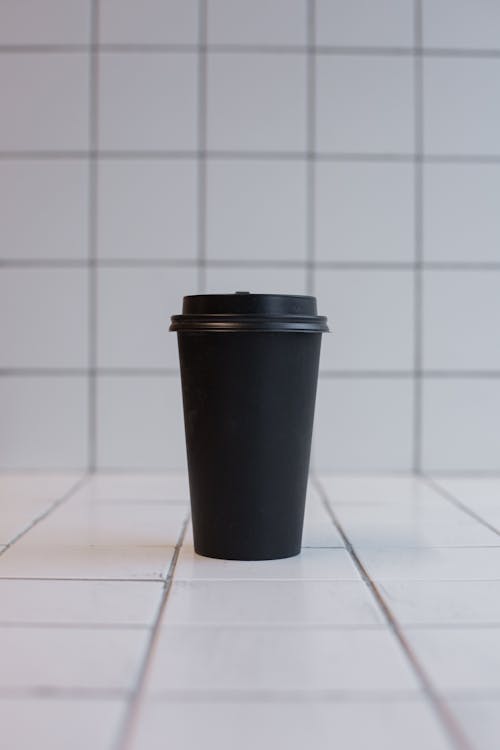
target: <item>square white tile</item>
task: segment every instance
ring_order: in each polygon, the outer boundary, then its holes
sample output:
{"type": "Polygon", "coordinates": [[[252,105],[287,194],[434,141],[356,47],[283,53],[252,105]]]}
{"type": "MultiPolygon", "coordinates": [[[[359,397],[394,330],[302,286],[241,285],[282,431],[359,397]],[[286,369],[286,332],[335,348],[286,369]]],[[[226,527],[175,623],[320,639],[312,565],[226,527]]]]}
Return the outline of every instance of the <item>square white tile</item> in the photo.
{"type": "Polygon", "coordinates": [[[427,519],[389,521],[385,518],[378,523],[374,517],[364,522],[360,519],[348,519],[343,522],[344,529],[350,541],[356,549],[363,547],[387,548],[388,547],[411,548],[458,547],[500,547],[500,536],[478,522],[464,516],[464,520],[441,520],[435,521],[427,519]]]}
{"type": "Polygon", "coordinates": [[[372,507],[375,512],[382,512],[386,509],[391,514],[398,508],[409,508],[419,509],[425,507],[450,509],[450,505],[433,489],[426,482],[411,474],[401,476],[394,474],[364,476],[355,474],[331,475],[325,473],[320,475],[319,481],[335,509],[340,509],[358,507],[362,512],[365,507],[367,511],[372,507]]]}
{"type": "Polygon", "coordinates": [[[500,261],[500,230],[496,197],[500,194],[500,166],[496,164],[425,164],[424,169],[424,207],[423,238],[425,259],[430,261],[495,262],[500,261]]]}
{"type": "Polygon", "coordinates": [[[374,535],[382,533],[390,526],[394,524],[393,537],[397,539],[398,525],[403,532],[406,526],[407,533],[427,532],[433,526],[445,525],[451,528],[461,524],[472,524],[471,518],[426,483],[411,475],[405,476],[335,476],[321,475],[320,481],[328,497],[329,504],[345,529],[349,526],[362,532],[365,528],[369,531],[369,524],[374,535]]]}
{"type": "Polygon", "coordinates": [[[493,49],[498,48],[499,40],[498,30],[500,23],[500,8],[497,3],[486,0],[429,0],[423,0],[422,11],[422,31],[424,47],[471,49],[493,49]]]}
{"type": "Polygon", "coordinates": [[[424,145],[426,153],[447,154],[463,154],[496,155],[500,154],[500,104],[497,95],[500,85],[500,60],[496,59],[467,58],[459,59],[435,58],[424,58],[424,100],[423,104],[424,118],[424,145]]]}
{"type": "Polygon", "coordinates": [[[165,577],[174,551],[174,547],[162,546],[139,546],[131,545],[124,547],[111,547],[80,545],[49,544],[33,545],[25,537],[7,550],[0,558],[0,578],[19,578],[69,580],[89,580],[158,581],[165,577]]]}
{"type": "Polygon", "coordinates": [[[157,645],[156,658],[151,669],[148,687],[150,696],[167,689],[217,691],[222,690],[245,691],[341,690],[348,694],[366,691],[412,690],[418,686],[405,658],[392,634],[386,630],[342,630],[307,628],[294,629],[264,628],[236,628],[171,627],[162,629],[157,645]]]}
{"type": "Polygon", "coordinates": [[[0,378],[0,411],[2,418],[0,425],[0,469],[72,469],[84,467],[87,463],[87,447],[88,387],[84,377],[5,377],[0,378]]]}
{"type": "Polygon", "coordinates": [[[324,337],[321,364],[321,370],[366,370],[370,371],[409,370],[413,368],[413,274],[409,271],[389,270],[344,270],[320,269],[315,272],[315,289],[321,313],[328,316],[333,335],[324,337]]]}
{"type": "Polygon", "coordinates": [[[306,166],[304,162],[241,160],[222,161],[210,160],[207,165],[207,256],[209,260],[267,260],[306,261],[306,166]]]}
{"type": "Polygon", "coordinates": [[[99,112],[99,145],[101,149],[150,151],[168,149],[193,150],[196,146],[196,58],[195,54],[155,53],[103,53],[100,58],[99,112]]]}
{"type": "Polygon", "coordinates": [[[70,747],[74,750],[109,750],[116,738],[126,706],[126,702],[112,699],[101,700],[94,698],[77,699],[73,698],[69,700],[64,698],[45,700],[38,698],[23,697],[25,698],[3,698],[0,702],[0,721],[4,737],[8,738],[9,750],[25,750],[30,747],[51,748],[51,750],[65,750],[70,747]]]}
{"type": "Polygon", "coordinates": [[[423,366],[427,369],[468,371],[469,370],[484,371],[500,369],[500,346],[492,345],[494,321],[500,321],[500,271],[478,271],[425,271],[423,279],[423,366]]]}
{"type": "Polygon", "coordinates": [[[182,581],[175,581],[170,592],[162,624],[167,625],[273,625],[382,625],[383,621],[364,583],[339,581],[182,581]]]}
{"type": "Polygon", "coordinates": [[[473,697],[469,700],[456,697],[448,700],[448,704],[459,720],[472,746],[480,750],[497,750],[498,740],[500,733],[500,717],[498,696],[489,698],[483,698],[473,697]]]}
{"type": "Polygon", "coordinates": [[[318,0],[316,15],[316,40],[319,45],[356,46],[408,47],[413,45],[413,5],[411,0],[378,0],[375,4],[369,0],[318,0]]]}
{"type": "Polygon", "coordinates": [[[57,473],[37,472],[33,474],[9,472],[0,475],[0,502],[3,507],[22,507],[26,505],[32,506],[39,502],[45,505],[46,501],[51,502],[59,499],[82,478],[82,473],[57,473]]]}
{"type": "Polygon", "coordinates": [[[11,368],[36,367],[86,367],[88,363],[88,273],[86,269],[74,269],[50,268],[28,269],[2,268],[0,274],[0,366],[11,368]]]}
{"type": "MultiPolygon", "coordinates": [[[[467,518],[461,511],[445,503],[429,502],[424,498],[411,503],[373,503],[364,505],[360,503],[355,505],[343,504],[333,506],[335,512],[345,530],[353,530],[366,545],[372,540],[385,542],[377,547],[397,546],[409,549],[414,547],[430,546],[422,544],[424,540],[422,536],[424,532],[418,530],[427,529],[427,525],[455,525],[467,518]],[[407,543],[403,545],[397,543],[404,534],[407,543]]],[[[434,529],[434,539],[439,535],[439,531],[434,529]]],[[[443,529],[442,536],[444,537],[446,533],[443,529]]]]}
{"type": "Polygon", "coordinates": [[[100,468],[109,469],[121,468],[154,470],[171,468],[178,469],[186,467],[185,444],[181,389],[178,377],[169,376],[163,377],[121,377],[103,376],[98,379],[98,424],[97,428],[98,462],[100,468]]]}
{"type": "Polygon", "coordinates": [[[217,150],[270,151],[304,151],[306,146],[306,56],[294,54],[224,54],[211,53],[208,58],[207,125],[207,141],[209,149],[217,150]]]}
{"type": "Polygon", "coordinates": [[[88,147],[88,83],[89,63],[87,54],[71,53],[3,54],[0,59],[0,89],[3,93],[2,114],[0,121],[0,150],[75,149],[84,149],[88,147]]]}
{"type": "Polygon", "coordinates": [[[100,258],[137,259],[194,259],[196,255],[196,167],[193,161],[133,160],[100,160],[99,168],[98,254],[100,258]]]}
{"type": "Polygon", "coordinates": [[[430,624],[454,626],[459,625],[500,625],[500,581],[481,581],[384,581],[379,587],[391,610],[401,624],[430,624]]]}
{"type": "Polygon", "coordinates": [[[158,609],[163,589],[161,582],[60,581],[0,580],[0,596],[1,606],[0,623],[10,625],[24,623],[47,625],[51,624],[68,625],[112,625],[147,626],[151,625],[158,609]]]}
{"type": "Polygon", "coordinates": [[[174,702],[167,700],[149,700],[143,705],[131,745],[132,750],[165,750],[165,726],[168,727],[170,741],[186,750],[195,750],[201,746],[214,750],[232,750],[236,736],[239,750],[253,750],[257,747],[269,748],[286,746],[290,750],[302,750],[305,746],[323,750],[337,743],[347,750],[365,750],[369,747],[390,750],[422,750],[448,750],[449,744],[430,708],[421,700],[388,702],[296,701],[285,703],[254,700],[250,702],[232,700],[228,703],[198,701],[191,703],[174,702]]]}
{"type": "Polygon", "coordinates": [[[461,503],[465,504],[469,508],[481,515],[487,513],[494,513],[500,510],[500,478],[496,477],[462,477],[452,478],[439,476],[435,481],[442,488],[449,493],[461,503]]]}
{"type": "Polygon", "coordinates": [[[412,382],[408,379],[378,379],[324,378],[319,381],[314,434],[314,466],[320,470],[347,471],[410,471],[412,462],[412,382]]]}
{"type": "Polygon", "coordinates": [[[386,548],[372,549],[364,547],[356,550],[370,577],[378,581],[390,580],[416,580],[433,581],[437,580],[452,581],[462,580],[475,581],[497,579],[500,562],[500,547],[468,548],[386,548]]]}
{"type": "Polygon", "coordinates": [[[197,555],[191,545],[185,544],[179,556],[175,574],[176,580],[268,580],[359,580],[359,575],[346,550],[341,548],[323,549],[305,549],[297,556],[284,559],[255,561],[245,561],[223,560],[197,555]]]}
{"type": "Polygon", "coordinates": [[[305,0],[253,0],[252,4],[244,0],[211,0],[208,4],[207,27],[208,42],[212,44],[301,45],[306,44],[307,8],[305,0]]]}
{"type": "Polygon", "coordinates": [[[129,504],[126,508],[118,507],[114,504],[90,503],[83,504],[72,502],[59,509],[42,523],[29,531],[25,538],[25,543],[31,545],[80,545],[110,547],[125,547],[129,546],[150,547],[175,546],[187,513],[187,508],[180,506],[172,506],[167,503],[129,504]]]}
{"type": "Polygon", "coordinates": [[[244,267],[222,268],[213,266],[206,269],[206,292],[213,293],[232,293],[238,290],[244,290],[253,293],[298,294],[306,294],[306,269],[297,268],[244,267]]]}
{"type": "Polygon", "coordinates": [[[43,4],[36,0],[24,0],[20,3],[16,0],[3,0],[0,9],[0,44],[11,45],[46,44],[87,44],[89,40],[90,28],[90,4],[85,0],[43,0],[43,4]]]}
{"type": "Polygon", "coordinates": [[[0,202],[3,208],[0,229],[0,254],[3,259],[85,259],[88,254],[87,222],[88,218],[88,167],[83,161],[60,160],[12,161],[3,160],[0,164],[0,202]]]}
{"type": "Polygon", "coordinates": [[[305,520],[302,539],[302,548],[323,548],[344,547],[342,539],[336,528],[330,520],[328,520],[325,514],[325,521],[311,521],[308,519],[305,520]]]}
{"type": "Polygon", "coordinates": [[[25,531],[34,521],[42,516],[51,506],[52,502],[47,500],[43,501],[38,500],[27,503],[22,503],[17,506],[2,502],[0,505],[2,519],[0,525],[0,544],[5,545],[12,542],[18,535],[25,531]]]}
{"type": "Polygon", "coordinates": [[[496,379],[474,379],[458,378],[453,380],[441,379],[425,379],[423,386],[423,466],[425,471],[500,471],[500,440],[498,430],[500,415],[500,385],[496,379]]]}
{"type": "Polygon", "coordinates": [[[100,0],[99,13],[99,37],[101,43],[124,44],[196,44],[198,36],[197,0],[140,0],[100,0]]]}
{"type": "Polygon", "coordinates": [[[377,153],[407,153],[413,151],[413,62],[406,57],[362,56],[324,56],[317,59],[317,149],[324,152],[377,153]]]}
{"type": "Polygon", "coordinates": [[[496,690],[500,689],[500,628],[485,628],[428,630],[406,629],[406,635],[413,649],[433,683],[441,691],[449,691],[462,690],[473,691],[496,690]]]}
{"type": "Polygon", "coordinates": [[[121,472],[117,474],[110,473],[93,475],[87,487],[78,493],[90,501],[105,502],[115,501],[120,502],[167,501],[189,501],[189,490],[187,472],[181,472],[156,473],[137,474],[121,472]]]}
{"type": "Polygon", "coordinates": [[[179,361],[176,334],[168,331],[171,315],[182,312],[182,295],[197,293],[197,272],[195,268],[144,268],[102,268],[99,273],[98,294],[98,361],[100,367],[171,368],[177,370],[179,361]]]}
{"type": "Polygon", "coordinates": [[[39,690],[54,688],[100,688],[131,689],[138,672],[149,634],[146,630],[107,629],[23,628],[3,628],[0,649],[2,668],[0,675],[0,687],[39,690]]]}
{"type": "Polygon", "coordinates": [[[318,162],[316,166],[316,260],[331,261],[382,261],[405,262],[412,261],[414,254],[414,181],[413,168],[410,164],[390,163],[344,163],[318,162]]]}

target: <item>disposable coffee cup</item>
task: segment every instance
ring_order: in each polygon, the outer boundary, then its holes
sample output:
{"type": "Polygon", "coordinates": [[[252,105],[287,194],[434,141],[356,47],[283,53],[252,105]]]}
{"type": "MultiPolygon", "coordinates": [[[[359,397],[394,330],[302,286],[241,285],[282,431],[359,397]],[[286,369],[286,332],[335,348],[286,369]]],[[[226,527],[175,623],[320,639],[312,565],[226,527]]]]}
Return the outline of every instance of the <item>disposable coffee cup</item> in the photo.
{"type": "Polygon", "coordinates": [[[184,297],[182,315],[173,315],[170,329],[178,334],[183,403],[195,552],[204,556],[237,560],[255,560],[285,558],[300,553],[320,352],[321,336],[328,331],[326,318],[317,314],[316,298],[309,296],[237,293],[220,295],[194,295],[184,297]]]}

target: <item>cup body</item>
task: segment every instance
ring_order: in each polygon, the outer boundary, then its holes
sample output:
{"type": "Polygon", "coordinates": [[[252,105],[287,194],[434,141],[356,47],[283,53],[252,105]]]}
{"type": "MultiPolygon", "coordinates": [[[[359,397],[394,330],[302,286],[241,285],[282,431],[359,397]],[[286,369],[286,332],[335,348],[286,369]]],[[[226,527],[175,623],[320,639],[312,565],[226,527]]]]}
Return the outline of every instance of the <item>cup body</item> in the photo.
{"type": "Polygon", "coordinates": [[[283,558],[300,553],[321,340],[320,332],[263,331],[178,331],[178,335],[187,453],[195,551],[202,555],[225,559],[252,560],[283,558]]]}

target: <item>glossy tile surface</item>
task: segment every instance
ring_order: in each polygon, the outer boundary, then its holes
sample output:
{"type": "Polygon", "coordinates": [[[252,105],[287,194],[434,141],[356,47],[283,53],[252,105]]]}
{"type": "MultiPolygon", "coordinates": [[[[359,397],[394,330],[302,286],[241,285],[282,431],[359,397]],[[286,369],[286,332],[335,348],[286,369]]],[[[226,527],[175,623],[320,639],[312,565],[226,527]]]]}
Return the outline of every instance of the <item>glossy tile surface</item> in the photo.
{"type": "Polygon", "coordinates": [[[302,750],[307,747],[323,750],[332,747],[332,739],[342,738],[342,747],[352,750],[365,750],[369,747],[387,750],[399,750],[403,747],[407,750],[447,750],[450,746],[428,707],[420,700],[385,703],[375,701],[369,704],[333,702],[304,702],[282,703],[248,702],[179,704],[158,700],[148,702],[140,716],[132,747],[136,750],[164,750],[167,739],[181,747],[204,747],[210,750],[233,750],[236,736],[240,750],[253,750],[257,747],[265,748],[286,747],[290,750],[302,750]],[[408,725],[415,728],[409,736],[408,725]]]}
{"type": "Polygon", "coordinates": [[[119,727],[126,704],[124,700],[74,699],[69,700],[64,698],[45,700],[26,698],[7,698],[0,700],[0,722],[4,738],[8,737],[9,750],[25,750],[29,747],[35,747],[33,743],[35,737],[36,747],[57,750],[67,750],[68,746],[75,750],[109,750],[119,727]]]}
{"type": "Polygon", "coordinates": [[[467,736],[467,750],[496,750],[500,662],[500,543],[494,524],[498,518],[499,479],[419,478],[408,476],[319,476],[308,484],[302,554],[289,559],[253,562],[208,559],[194,554],[186,474],[142,473],[0,475],[0,718],[6,746],[16,749],[73,747],[100,750],[152,750],[172,745],[188,750],[234,748],[277,747],[329,749],[334,742],[346,750],[422,750],[464,750],[458,736],[467,736]],[[424,698],[422,673],[433,691],[424,698]]]}

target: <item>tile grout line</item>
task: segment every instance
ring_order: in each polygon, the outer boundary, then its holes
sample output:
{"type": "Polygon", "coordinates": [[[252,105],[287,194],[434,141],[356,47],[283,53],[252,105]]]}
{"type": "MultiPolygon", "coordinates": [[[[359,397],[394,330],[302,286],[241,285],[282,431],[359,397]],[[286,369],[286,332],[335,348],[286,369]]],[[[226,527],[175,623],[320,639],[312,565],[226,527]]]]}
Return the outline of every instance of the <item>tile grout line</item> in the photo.
{"type": "MultiPolygon", "coordinates": [[[[110,54],[116,53],[169,54],[196,54],[198,48],[196,44],[188,43],[121,43],[97,42],[88,44],[82,43],[50,43],[0,44],[0,54],[73,54],[95,52],[110,54]]],[[[439,58],[469,58],[496,59],[500,57],[500,49],[495,47],[485,48],[441,47],[421,47],[417,50],[410,46],[330,45],[314,45],[314,54],[329,56],[355,56],[410,57],[417,53],[420,57],[439,58]]],[[[291,54],[304,55],[308,53],[310,45],[212,43],[206,46],[210,52],[218,54],[291,54]]]]}
{"type": "MultiPolygon", "coordinates": [[[[413,167],[414,173],[414,255],[415,267],[413,273],[413,314],[414,318],[413,323],[414,348],[413,355],[414,370],[413,393],[413,471],[417,474],[421,472],[422,455],[423,393],[421,373],[422,367],[423,332],[423,311],[422,296],[423,274],[422,270],[423,254],[423,165],[421,159],[424,151],[423,136],[423,72],[422,57],[416,53],[413,59],[414,91],[413,105],[414,111],[414,142],[415,158],[413,167]]],[[[413,8],[414,20],[414,43],[415,51],[421,50],[422,44],[422,0],[414,0],[413,8]]]]}
{"type": "Polygon", "coordinates": [[[127,750],[130,746],[133,731],[138,715],[147,676],[159,636],[161,622],[168,600],[172,585],[176,567],[187,529],[190,518],[190,514],[187,514],[182,525],[175,548],[164,583],[163,591],[155,620],[151,628],[151,632],[131,695],[122,725],[119,730],[117,739],[113,746],[117,750],[127,750]]]}
{"type": "MultiPolygon", "coordinates": [[[[350,271],[411,272],[417,269],[438,272],[471,272],[500,271],[500,261],[442,261],[430,261],[417,263],[410,261],[337,261],[317,260],[311,261],[252,259],[240,260],[204,259],[204,265],[214,268],[301,269],[350,271]]],[[[71,269],[86,269],[92,266],[109,269],[120,268],[196,268],[199,264],[198,259],[126,258],[107,259],[96,258],[92,261],[84,259],[66,259],[34,258],[30,259],[2,258],[0,262],[0,268],[9,269],[37,268],[42,269],[64,268],[71,269]]]]}
{"type": "Polygon", "coordinates": [[[483,526],[498,535],[500,535],[500,530],[470,508],[442,486],[441,484],[428,475],[422,474],[421,477],[426,484],[443,498],[467,515],[475,520],[483,526]]]}
{"type": "MultiPolygon", "coordinates": [[[[316,0],[308,0],[306,26],[308,49],[306,60],[306,147],[307,153],[306,172],[306,226],[305,247],[307,263],[304,269],[305,273],[305,290],[307,295],[315,296],[315,268],[314,264],[316,253],[316,233],[315,229],[316,215],[316,170],[314,156],[316,145],[316,58],[314,46],[316,38],[316,0]]],[[[311,441],[309,464],[312,469],[315,462],[315,452],[314,443],[311,441]]]]}
{"type": "MultiPolygon", "coordinates": [[[[88,162],[89,177],[88,196],[88,241],[89,265],[88,288],[88,339],[89,355],[88,392],[88,425],[87,446],[89,471],[95,472],[97,463],[97,378],[95,373],[97,365],[98,307],[98,272],[97,263],[98,249],[97,245],[98,203],[98,155],[90,155],[88,162]]],[[[90,68],[89,73],[89,142],[92,152],[97,154],[98,136],[99,54],[97,48],[93,47],[89,57],[90,68]]],[[[97,43],[99,37],[99,0],[91,0],[91,41],[97,43]]]]}
{"type": "Polygon", "coordinates": [[[197,258],[198,282],[198,292],[203,293],[206,289],[207,224],[207,163],[206,159],[207,137],[207,0],[198,0],[198,34],[197,55],[198,59],[197,100],[197,192],[196,196],[197,206],[197,258]]]}
{"type": "Polygon", "coordinates": [[[308,0],[307,7],[307,23],[308,53],[306,59],[306,92],[307,96],[306,113],[307,166],[306,189],[306,251],[307,265],[305,269],[306,273],[306,293],[314,296],[315,280],[314,276],[315,246],[316,241],[315,232],[316,194],[315,181],[316,177],[314,156],[316,148],[316,58],[314,48],[316,33],[316,0],[308,0]]]}
{"type": "Polygon", "coordinates": [[[326,511],[344,542],[347,551],[362,580],[371,594],[389,628],[397,641],[415,677],[420,685],[430,707],[433,711],[440,724],[457,750],[473,750],[465,736],[459,724],[420,663],[397,620],[381,593],[378,586],[371,578],[368,572],[355,550],[331,506],[328,495],[317,475],[312,475],[311,479],[319,494],[326,511]]]}
{"type": "Polygon", "coordinates": [[[385,153],[379,152],[315,152],[311,155],[306,151],[279,151],[267,150],[263,151],[247,150],[179,150],[112,150],[91,148],[75,150],[52,150],[48,149],[36,150],[29,149],[5,151],[0,149],[0,160],[74,160],[94,158],[118,161],[161,159],[194,161],[202,157],[206,160],[240,160],[275,161],[306,161],[311,158],[316,162],[348,162],[403,163],[412,164],[416,161],[433,164],[471,164],[498,165],[500,161],[500,154],[463,153],[421,154],[417,158],[414,151],[410,153],[402,152],[385,153]]]}
{"type": "Polygon", "coordinates": [[[8,551],[12,546],[29,532],[33,528],[50,515],[59,507],[65,503],[80,489],[89,481],[90,477],[88,473],[85,473],[82,477],[73,484],[61,497],[56,500],[43,512],[34,518],[28,526],[27,526],[10,540],[4,547],[0,549],[0,557],[8,551]]]}

